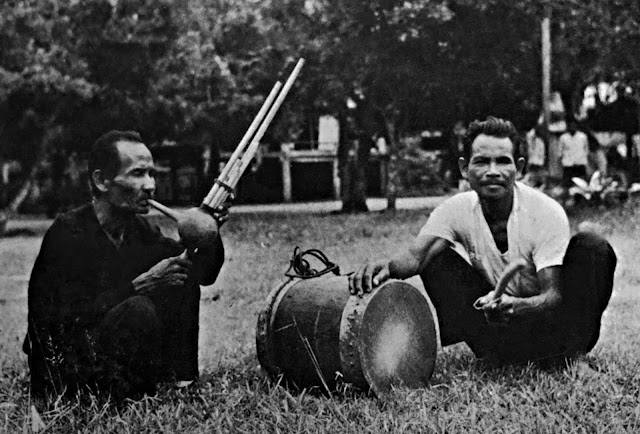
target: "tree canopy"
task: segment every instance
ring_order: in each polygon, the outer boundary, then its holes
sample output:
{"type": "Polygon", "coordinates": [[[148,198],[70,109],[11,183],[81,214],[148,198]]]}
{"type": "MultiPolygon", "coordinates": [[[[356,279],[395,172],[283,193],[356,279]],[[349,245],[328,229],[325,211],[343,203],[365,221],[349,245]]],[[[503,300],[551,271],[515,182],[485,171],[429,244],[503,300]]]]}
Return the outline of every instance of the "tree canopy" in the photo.
{"type": "Polygon", "coordinates": [[[619,81],[635,91],[640,83],[640,4],[634,0],[480,0],[408,0],[404,1],[296,0],[24,0],[3,2],[0,8],[0,156],[34,162],[51,147],[83,152],[98,135],[111,128],[139,130],[150,144],[167,140],[198,145],[214,142],[222,149],[233,149],[276,79],[289,72],[299,57],[307,59],[306,67],[268,134],[275,140],[307,140],[308,127],[321,113],[343,113],[347,96],[360,103],[364,130],[387,129],[394,137],[428,128],[448,128],[458,120],[468,121],[491,114],[512,118],[520,128],[529,128],[540,112],[540,22],[546,7],[552,18],[553,88],[561,92],[566,106],[574,107],[586,85],[600,80],[619,81]]]}

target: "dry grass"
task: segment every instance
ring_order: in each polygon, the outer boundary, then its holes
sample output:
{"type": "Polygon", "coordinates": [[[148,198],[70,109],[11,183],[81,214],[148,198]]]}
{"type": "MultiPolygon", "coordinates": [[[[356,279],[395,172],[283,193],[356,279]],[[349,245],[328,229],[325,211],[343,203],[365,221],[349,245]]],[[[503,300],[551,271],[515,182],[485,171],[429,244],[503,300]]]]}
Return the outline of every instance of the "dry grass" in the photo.
{"type": "MultiPolygon", "coordinates": [[[[427,218],[428,211],[401,211],[394,214],[376,213],[352,216],[330,215],[234,215],[223,231],[229,257],[217,284],[203,290],[200,348],[201,382],[185,390],[164,386],[156,396],[118,408],[90,397],[60,403],[42,416],[47,432],[384,432],[554,432],[640,432],[640,339],[636,338],[640,319],[640,296],[635,289],[640,281],[640,268],[635,264],[640,252],[635,240],[640,238],[640,217],[634,202],[615,210],[574,215],[571,220],[575,224],[586,217],[606,224],[610,241],[619,255],[615,292],[604,318],[601,341],[588,358],[602,373],[594,378],[580,378],[575,367],[547,372],[530,366],[488,370],[477,364],[464,345],[450,347],[440,354],[431,387],[416,391],[398,390],[382,401],[347,391],[331,399],[313,393],[293,394],[265,380],[255,357],[254,330],[257,316],[269,291],[281,281],[294,247],[319,248],[347,273],[364,262],[395,251],[414,236],[427,218]]],[[[31,421],[26,362],[20,350],[26,316],[26,276],[38,250],[42,232],[41,227],[32,234],[19,233],[0,244],[0,432],[29,432],[31,421]]],[[[420,281],[412,278],[411,283],[420,286],[420,281]]]]}

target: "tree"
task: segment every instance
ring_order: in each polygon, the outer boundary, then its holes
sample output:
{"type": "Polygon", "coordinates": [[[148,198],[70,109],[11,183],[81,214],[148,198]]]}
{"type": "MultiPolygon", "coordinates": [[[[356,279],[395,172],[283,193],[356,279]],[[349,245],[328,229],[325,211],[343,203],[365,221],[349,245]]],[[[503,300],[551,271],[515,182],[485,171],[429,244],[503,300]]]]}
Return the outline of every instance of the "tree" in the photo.
{"type": "MultiPolygon", "coordinates": [[[[367,114],[362,116],[360,127],[370,134],[382,131],[394,150],[398,139],[407,133],[420,131],[426,128],[447,128],[458,120],[469,120],[481,115],[523,113],[520,124],[532,117],[535,100],[530,91],[537,66],[535,51],[527,42],[535,23],[524,12],[509,6],[507,2],[477,6],[472,3],[417,0],[400,3],[381,0],[372,2],[350,2],[338,0],[327,0],[314,2],[313,25],[309,27],[323,48],[318,60],[324,84],[316,87],[329,90],[329,97],[322,102],[337,111],[348,95],[359,101],[366,101],[367,114]]],[[[387,193],[390,208],[394,203],[393,191],[387,193]]]]}
{"type": "Polygon", "coordinates": [[[69,15],[66,1],[42,3],[35,1],[24,1],[16,4],[4,4],[0,9],[3,22],[0,28],[0,105],[0,135],[2,159],[20,159],[26,166],[22,182],[13,197],[3,204],[0,220],[0,230],[3,230],[9,215],[15,213],[25,198],[50,148],[62,134],[60,124],[67,120],[70,112],[92,98],[96,89],[86,78],[86,71],[68,48],[69,15]]]}
{"type": "Polygon", "coordinates": [[[381,0],[372,2],[345,2],[338,0],[318,2],[327,41],[330,55],[324,59],[329,77],[339,77],[344,92],[355,92],[374,102],[385,121],[392,140],[407,131],[418,130],[426,126],[443,128],[459,120],[468,121],[491,114],[512,118],[519,128],[527,128],[535,122],[541,107],[540,84],[540,47],[539,24],[547,5],[553,9],[553,87],[560,91],[569,113],[573,113],[574,102],[583,89],[599,75],[607,74],[629,83],[638,83],[640,5],[630,0],[577,2],[573,0],[547,1],[462,0],[447,2],[418,0],[399,3],[381,0]]]}
{"type": "Polygon", "coordinates": [[[107,1],[91,0],[81,3],[75,0],[53,0],[45,2],[31,0],[6,3],[0,6],[0,15],[3,21],[0,27],[0,132],[2,159],[19,159],[26,168],[23,181],[13,197],[3,204],[5,217],[17,211],[40,169],[52,154],[74,149],[85,152],[88,146],[113,118],[105,106],[119,107],[116,117],[124,117],[142,106],[141,100],[146,94],[146,84],[155,61],[162,56],[170,24],[166,5],[160,1],[151,2],[119,1],[113,6],[107,1]]]}
{"type": "MultiPolygon", "coordinates": [[[[39,166],[51,148],[83,152],[98,135],[113,127],[139,130],[150,143],[170,140],[217,146],[228,151],[234,148],[277,78],[287,75],[300,56],[308,60],[302,74],[267,133],[273,141],[304,139],[305,124],[313,123],[319,114],[346,115],[345,100],[358,101],[358,128],[368,134],[383,133],[393,150],[401,137],[429,128],[447,129],[458,120],[468,121],[491,114],[513,118],[519,128],[527,128],[536,121],[541,105],[539,23],[546,5],[553,9],[553,86],[561,92],[570,113],[585,85],[605,76],[637,89],[640,58],[638,54],[640,7],[634,0],[562,0],[551,2],[544,0],[411,0],[407,1],[289,0],[179,0],[22,0],[0,5],[0,122],[1,158],[20,158],[28,169],[39,166]]],[[[393,205],[393,191],[389,191],[389,205],[393,205]]]]}

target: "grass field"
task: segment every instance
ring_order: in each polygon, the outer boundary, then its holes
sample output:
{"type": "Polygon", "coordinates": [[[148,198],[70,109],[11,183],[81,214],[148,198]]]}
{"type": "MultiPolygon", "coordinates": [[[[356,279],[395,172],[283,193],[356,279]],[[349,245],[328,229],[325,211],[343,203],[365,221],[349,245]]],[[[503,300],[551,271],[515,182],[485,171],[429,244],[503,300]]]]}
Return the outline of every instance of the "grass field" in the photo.
{"type": "MultiPolygon", "coordinates": [[[[285,279],[283,274],[295,246],[320,249],[347,273],[364,262],[398,250],[415,235],[428,216],[428,209],[357,215],[234,215],[223,229],[228,258],[217,284],[203,289],[201,308],[200,364],[202,378],[197,385],[180,390],[165,384],[157,395],[118,408],[87,396],[81,401],[59,402],[49,411],[42,414],[41,432],[181,432],[279,432],[283,433],[332,432],[541,433],[573,432],[586,433],[640,432],[640,292],[640,267],[635,263],[640,255],[640,212],[637,201],[611,211],[582,212],[571,217],[574,226],[585,218],[603,223],[619,258],[614,294],[604,317],[601,340],[587,359],[599,370],[599,375],[582,377],[575,366],[546,372],[529,365],[488,370],[479,365],[465,345],[450,346],[440,353],[430,387],[423,390],[397,390],[383,400],[347,391],[330,398],[311,393],[290,393],[266,380],[255,357],[255,328],[257,316],[270,290],[285,279]]],[[[20,347],[26,326],[26,283],[46,226],[45,222],[27,222],[0,243],[0,432],[28,432],[33,428],[28,391],[28,369],[20,347]]],[[[412,278],[409,282],[421,288],[420,281],[412,278]]]]}

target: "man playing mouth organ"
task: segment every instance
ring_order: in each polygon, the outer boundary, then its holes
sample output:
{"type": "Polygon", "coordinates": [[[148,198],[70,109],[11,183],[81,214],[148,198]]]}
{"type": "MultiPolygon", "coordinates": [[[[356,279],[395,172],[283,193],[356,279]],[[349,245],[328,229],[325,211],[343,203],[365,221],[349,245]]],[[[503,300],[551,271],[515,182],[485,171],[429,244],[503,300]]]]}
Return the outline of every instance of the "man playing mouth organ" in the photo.
{"type": "Polygon", "coordinates": [[[542,193],[514,180],[525,164],[517,155],[517,133],[510,121],[489,117],[485,122],[471,122],[464,138],[465,152],[459,163],[462,176],[468,180],[473,191],[458,194],[437,207],[411,245],[395,257],[370,263],[350,277],[350,291],[361,295],[389,278],[403,279],[419,274],[437,312],[442,346],[465,341],[477,357],[507,363],[540,360],[555,362],[577,357],[590,351],[598,340],[602,315],[611,295],[616,256],[607,241],[592,233],[579,233],[571,238],[567,216],[559,204],[542,193]],[[503,296],[493,290],[501,275],[515,260],[525,263],[523,270],[510,281],[503,296]]]}
{"type": "Polygon", "coordinates": [[[217,210],[214,232],[206,237],[207,243],[198,245],[196,253],[187,254],[186,246],[163,235],[138,214],[147,214],[155,190],[154,163],[150,152],[136,132],[111,131],[97,140],[91,151],[89,169],[92,202],[58,217],[46,234],[32,272],[28,293],[28,332],[23,345],[29,360],[32,394],[41,397],[89,389],[109,393],[117,400],[154,392],[157,382],[162,380],[189,381],[198,377],[198,326],[200,286],[215,282],[224,260],[224,249],[217,228],[228,216],[225,206],[217,210]]]}
{"type": "Polygon", "coordinates": [[[85,389],[109,391],[116,400],[153,392],[159,380],[190,381],[198,377],[198,325],[200,285],[214,284],[224,261],[224,250],[218,228],[228,217],[228,199],[232,199],[232,190],[249,164],[262,138],[303,66],[305,59],[299,59],[284,85],[276,83],[218,179],[199,207],[179,214],[152,199],[155,187],[153,158],[136,132],[111,131],[100,138],[93,147],[88,164],[93,202],[59,217],[45,235],[29,284],[28,330],[23,347],[29,358],[32,393],[43,396],[85,389]],[[136,214],[147,213],[151,205],[176,221],[181,243],[165,237],[136,214]]]}

